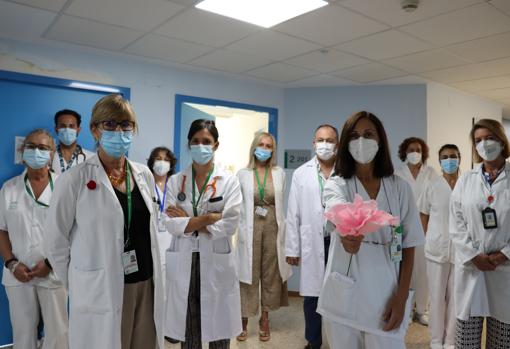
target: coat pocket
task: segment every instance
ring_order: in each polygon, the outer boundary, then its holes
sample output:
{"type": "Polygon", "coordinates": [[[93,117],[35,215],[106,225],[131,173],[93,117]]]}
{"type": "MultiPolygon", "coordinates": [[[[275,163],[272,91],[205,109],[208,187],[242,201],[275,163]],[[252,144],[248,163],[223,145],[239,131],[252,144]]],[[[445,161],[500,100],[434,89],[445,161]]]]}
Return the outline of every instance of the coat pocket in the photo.
{"type": "Polygon", "coordinates": [[[111,296],[110,298],[109,282],[106,282],[105,273],[105,269],[87,270],[82,270],[77,268],[73,268],[70,286],[70,290],[69,294],[71,307],[75,310],[81,312],[103,314],[112,311],[113,306],[111,296]]]}
{"type": "Polygon", "coordinates": [[[166,280],[170,282],[177,280],[178,275],[179,273],[180,253],[178,252],[172,251],[167,249],[165,253],[165,258],[166,280]]]}
{"type": "Polygon", "coordinates": [[[224,290],[219,293],[224,293],[228,294],[235,293],[236,288],[238,291],[238,279],[232,253],[225,254],[221,253],[212,253],[212,261],[213,265],[209,267],[215,271],[211,274],[213,277],[212,283],[217,290],[224,290]]]}
{"type": "Polygon", "coordinates": [[[352,320],[355,319],[355,312],[356,306],[355,301],[356,283],[354,279],[334,271],[330,273],[325,282],[319,298],[319,307],[325,311],[329,316],[344,318],[352,320]]]}

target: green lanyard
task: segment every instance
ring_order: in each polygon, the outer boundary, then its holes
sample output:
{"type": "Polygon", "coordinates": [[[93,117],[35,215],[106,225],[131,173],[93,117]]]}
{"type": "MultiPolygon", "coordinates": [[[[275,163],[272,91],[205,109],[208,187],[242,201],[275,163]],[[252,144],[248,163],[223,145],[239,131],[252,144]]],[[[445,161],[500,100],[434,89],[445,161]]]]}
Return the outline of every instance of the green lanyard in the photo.
{"type": "Polygon", "coordinates": [[[129,246],[130,242],[130,229],[132,217],[132,203],[131,182],[131,172],[130,167],[127,160],[125,160],[126,166],[126,183],[127,205],[128,214],[127,221],[127,237],[125,243],[125,247],[129,246]]]}
{"type": "Polygon", "coordinates": [[[318,174],[318,179],[321,192],[322,194],[324,190],[324,180],[320,174],[320,172],[318,169],[317,176],[318,174]]]}
{"type": "MultiPolygon", "coordinates": [[[[48,207],[50,206],[37,200],[32,192],[29,187],[27,181],[28,183],[28,174],[25,174],[24,180],[27,193],[32,197],[37,204],[44,207],[48,207]]],[[[49,174],[49,178],[50,188],[52,192],[54,187],[51,174],[49,174]]]]}
{"type": "Polygon", "coordinates": [[[208,173],[207,177],[202,187],[199,192],[198,200],[195,201],[195,195],[196,197],[195,188],[195,171],[193,167],[192,169],[192,204],[194,216],[197,217],[198,215],[198,204],[200,201],[214,169],[214,164],[213,166],[208,173]]]}
{"type": "Polygon", "coordinates": [[[256,168],[254,169],[256,180],[257,178],[257,183],[258,187],[259,195],[261,201],[264,201],[265,193],[266,182],[268,173],[268,167],[266,167],[263,185],[261,188],[260,180],[258,175],[258,171],[256,168]]]}

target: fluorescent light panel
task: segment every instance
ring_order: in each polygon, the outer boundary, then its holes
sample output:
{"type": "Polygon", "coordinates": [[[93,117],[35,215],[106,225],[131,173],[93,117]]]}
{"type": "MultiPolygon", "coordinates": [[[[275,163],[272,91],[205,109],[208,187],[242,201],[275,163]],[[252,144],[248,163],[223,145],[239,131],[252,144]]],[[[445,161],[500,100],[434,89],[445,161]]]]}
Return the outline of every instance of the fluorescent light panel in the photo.
{"type": "Polygon", "coordinates": [[[324,6],[329,3],[323,0],[204,0],[196,5],[197,8],[257,25],[263,27],[268,28],[285,21],[324,6]]]}

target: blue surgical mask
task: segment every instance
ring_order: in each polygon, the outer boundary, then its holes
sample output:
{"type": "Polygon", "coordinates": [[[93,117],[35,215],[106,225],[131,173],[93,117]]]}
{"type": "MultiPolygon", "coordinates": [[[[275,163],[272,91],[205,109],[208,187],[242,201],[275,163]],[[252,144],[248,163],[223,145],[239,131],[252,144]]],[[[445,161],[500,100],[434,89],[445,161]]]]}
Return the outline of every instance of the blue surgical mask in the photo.
{"type": "Polygon", "coordinates": [[[257,159],[258,160],[263,162],[268,160],[271,156],[272,155],[272,151],[271,150],[267,150],[259,147],[257,147],[254,152],[254,154],[257,159]]]}
{"type": "Polygon", "coordinates": [[[190,146],[191,156],[193,161],[198,164],[203,165],[207,164],[212,158],[214,154],[213,147],[210,145],[205,145],[199,144],[197,145],[192,145],[190,146]]]}
{"type": "Polygon", "coordinates": [[[28,149],[23,150],[23,160],[27,166],[33,169],[39,169],[43,168],[49,164],[50,158],[50,150],[28,149]]]}
{"type": "Polygon", "coordinates": [[[58,129],[58,137],[60,142],[68,146],[72,144],[76,141],[77,137],[77,130],[70,128],[62,128],[58,129]]]}
{"type": "Polygon", "coordinates": [[[133,131],[109,131],[103,130],[100,138],[99,143],[101,147],[109,156],[117,159],[124,155],[125,153],[129,151],[132,141],[133,131]]]}
{"type": "Polygon", "coordinates": [[[440,161],[441,167],[444,172],[448,174],[451,174],[456,173],[459,167],[459,159],[457,158],[448,158],[446,159],[441,159],[440,161]]]}

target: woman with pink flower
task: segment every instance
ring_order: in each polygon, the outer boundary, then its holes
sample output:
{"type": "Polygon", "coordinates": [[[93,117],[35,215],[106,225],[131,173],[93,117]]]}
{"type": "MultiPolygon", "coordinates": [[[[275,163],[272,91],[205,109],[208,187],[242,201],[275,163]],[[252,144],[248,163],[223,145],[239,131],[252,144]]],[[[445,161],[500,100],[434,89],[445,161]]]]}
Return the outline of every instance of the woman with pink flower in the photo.
{"type": "Polygon", "coordinates": [[[393,349],[406,348],[404,339],[408,324],[411,298],[409,288],[412,272],[414,247],[424,243],[423,232],[410,186],[401,178],[394,176],[387,137],[382,122],[373,114],[363,111],[354,114],[348,118],[342,130],[334,176],[325,184],[324,195],[328,220],[333,221],[338,234],[332,234],[330,253],[323,286],[319,300],[318,312],[324,317],[326,332],[331,348],[368,349],[393,349]],[[350,214],[339,220],[334,219],[346,214],[350,214]]]}

